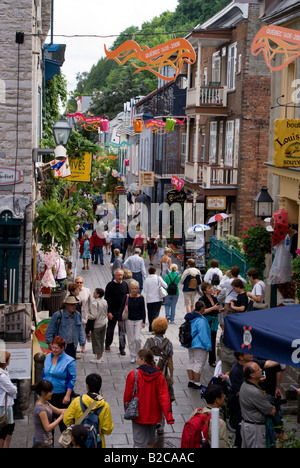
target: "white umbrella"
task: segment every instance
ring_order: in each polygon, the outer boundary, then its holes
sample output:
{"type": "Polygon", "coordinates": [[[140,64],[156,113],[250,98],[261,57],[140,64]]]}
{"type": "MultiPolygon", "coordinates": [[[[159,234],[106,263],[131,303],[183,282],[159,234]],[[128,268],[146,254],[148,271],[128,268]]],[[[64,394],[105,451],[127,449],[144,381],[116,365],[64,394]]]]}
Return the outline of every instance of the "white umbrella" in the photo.
{"type": "Polygon", "coordinates": [[[208,225],[204,224],[197,224],[187,229],[187,233],[201,232],[206,231],[211,229],[208,225]]]}
{"type": "Polygon", "coordinates": [[[225,213],[219,213],[215,215],[208,220],[208,224],[209,224],[225,219],[229,217],[229,215],[225,213]]]}

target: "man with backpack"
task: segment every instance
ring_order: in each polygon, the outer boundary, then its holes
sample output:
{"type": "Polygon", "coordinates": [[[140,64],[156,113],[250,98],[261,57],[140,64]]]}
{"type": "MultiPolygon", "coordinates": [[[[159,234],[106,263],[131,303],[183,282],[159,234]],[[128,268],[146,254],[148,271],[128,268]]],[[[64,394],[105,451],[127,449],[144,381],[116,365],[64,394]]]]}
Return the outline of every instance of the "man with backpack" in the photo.
{"type": "MultiPolygon", "coordinates": [[[[184,344],[184,338],[180,339],[182,346],[188,348],[189,358],[189,362],[187,367],[187,371],[189,380],[188,387],[199,390],[203,387],[200,383],[201,371],[207,360],[208,353],[211,349],[211,331],[208,322],[202,314],[205,312],[205,304],[200,300],[196,303],[194,312],[186,314],[184,318],[186,322],[184,323],[191,324],[189,334],[191,339],[191,343],[184,344]]],[[[189,327],[185,327],[187,332],[189,327]]]]}
{"type": "Polygon", "coordinates": [[[171,272],[164,277],[164,280],[167,285],[166,289],[168,293],[168,296],[166,296],[164,302],[166,319],[172,324],[174,324],[176,307],[178,301],[179,295],[179,291],[178,286],[181,276],[177,273],[178,267],[176,264],[171,264],[171,272]]]}
{"type": "MultiPolygon", "coordinates": [[[[144,347],[146,349],[150,349],[154,355],[154,359],[156,366],[161,370],[163,375],[166,378],[171,404],[175,399],[173,387],[174,382],[173,375],[173,345],[169,339],[164,336],[166,331],[168,327],[168,323],[166,319],[158,317],[152,321],[152,329],[154,332],[154,336],[146,340],[144,347]]],[[[162,421],[157,425],[157,433],[161,435],[164,431],[165,420],[163,415],[162,421]]]]}
{"type": "Polygon", "coordinates": [[[86,377],[86,385],[87,393],[74,399],[66,410],[63,421],[66,426],[70,426],[77,423],[80,418],[89,407],[91,410],[81,423],[83,425],[88,429],[88,438],[86,444],[87,448],[105,448],[105,440],[104,435],[109,435],[112,431],[114,427],[111,415],[110,406],[99,393],[102,385],[102,379],[100,375],[93,372],[86,377]]]}
{"type": "Polygon", "coordinates": [[[202,282],[201,278],[201,274],[199,270],[195,267],[196,263],[194,259],[188,259],[187,264],[188,268],[183,272],[180,282],[183,283],[183,289],[186,311],[188,313],[194,310],[196,294],[199,292],[199,286],[202,282]]]}

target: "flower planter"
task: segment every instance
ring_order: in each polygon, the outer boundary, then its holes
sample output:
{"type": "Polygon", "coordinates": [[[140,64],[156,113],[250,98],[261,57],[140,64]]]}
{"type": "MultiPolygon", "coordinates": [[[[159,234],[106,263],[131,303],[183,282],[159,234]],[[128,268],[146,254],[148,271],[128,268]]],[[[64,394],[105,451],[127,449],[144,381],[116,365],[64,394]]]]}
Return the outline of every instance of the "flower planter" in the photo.
{"type": "Polygon", "coordinates": [[[59,310],[62,304],[65,297],[66,293],[65,291],[52,291],[50,297],[46,297],[42,298],[43,309],[49,311],[49,316],[51,317],[55,312],[59,310]]]}

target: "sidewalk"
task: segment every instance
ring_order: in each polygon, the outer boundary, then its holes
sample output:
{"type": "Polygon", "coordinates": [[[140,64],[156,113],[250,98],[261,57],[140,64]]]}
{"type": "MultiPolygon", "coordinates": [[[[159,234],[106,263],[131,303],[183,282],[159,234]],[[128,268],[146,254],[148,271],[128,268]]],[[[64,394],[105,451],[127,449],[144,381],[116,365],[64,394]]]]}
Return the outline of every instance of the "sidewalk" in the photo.
{"type": "MultiPolygon", "coordinates": [[[[131,448],[133,443],[132,436],[131,422],[123,420],[123,395],[127,375],[132,369],[136,368],[136,364],[131,364],[127,347],[125,357],[119,354],[117,330],[117,326],[111,350],[104,353],[104,364],[94,364],[89,361],[93,358],[91,343],[86,344],[87,355],[80,354],[81,359],[76,361],[77,371],[77,377],[75,391],[81,394],[85,392],[85,377],[92,372],[97,372],[101,375],[103,382],[101,393],[110,405],[115,430],[106,438],[106,448],[131,448]]],[[[182,291],[179,297],[176,311],[175,324],[170,324],[165,335],[173,342],[174,352],[174,388],[176,400],[172,404],[173,415],[175,420],[175,425],[165,425],[165,435],[180,439],[184,424],[194,409],[202,406],[206,403],[200,397],[199,391],[187,387],[188,381],[186,367],[188,360],[188,351],[180,346],[178,338],[178,330],[185,314],[185,310],[182,291]]],[[[92,294],[96,286],[105,289],[107,283],[111,280],[110,261],[110,255],[104,253],[104,265],[98,264],[90,264],[90,270],[82,270],[82,263],[81,259],[76,273],[84,278],[84,286],[89,287],[92,294]]],[[[16,425],[11,444],[11,448],[31,448],[33,438],[33,416],[32,405],[23,413],[24,419],[16,421],[16,425]]],[[[206,364],[201,377],[201,383],[205,386],[213,374],[213,368],[206,364]]],[[[147,325],[142,332],[142,345],[150,335],[147,325]]],[[[59,430],[55,429],[55,447],[59,447],[57,441],[59,430]]],[[[164,306],[163,305],[159,316],[165,317],[164,306]]],[[[153,264],[158,265],[157,254],[153,264]]],[[[146,262],[146,270],[149,264],[148,258],[146,262]]]]}

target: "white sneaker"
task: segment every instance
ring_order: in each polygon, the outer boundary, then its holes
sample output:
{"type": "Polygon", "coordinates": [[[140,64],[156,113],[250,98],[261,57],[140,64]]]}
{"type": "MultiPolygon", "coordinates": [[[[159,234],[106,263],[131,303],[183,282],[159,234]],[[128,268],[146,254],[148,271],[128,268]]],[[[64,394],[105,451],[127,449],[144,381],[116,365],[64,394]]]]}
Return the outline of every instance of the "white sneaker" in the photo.
{"type": "Polygon", "coordinates": [[[89,362],[98,364],[100,363],[103,363],[104,361],[104,359],[102,358],[100,359],[93,359],[89,362]]]}
{"type": "Polygon", "coordinates": [[[132,364],[136,362],[136,359],[135,358],[131,358],[130,363],[132,363],[132,364]]]}

